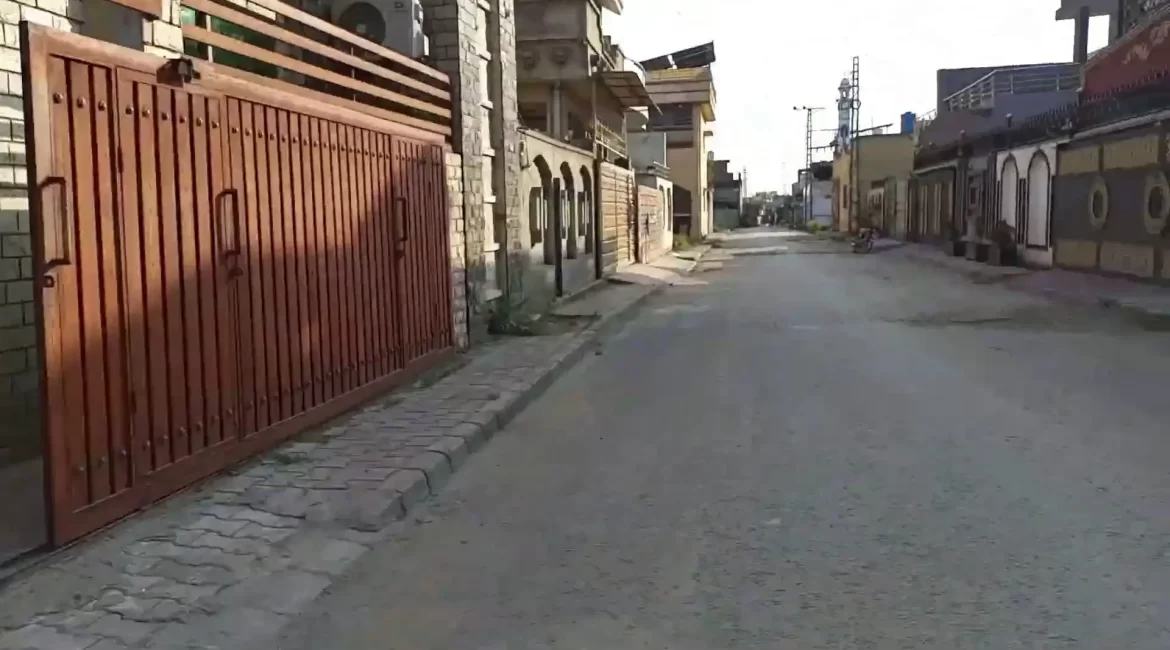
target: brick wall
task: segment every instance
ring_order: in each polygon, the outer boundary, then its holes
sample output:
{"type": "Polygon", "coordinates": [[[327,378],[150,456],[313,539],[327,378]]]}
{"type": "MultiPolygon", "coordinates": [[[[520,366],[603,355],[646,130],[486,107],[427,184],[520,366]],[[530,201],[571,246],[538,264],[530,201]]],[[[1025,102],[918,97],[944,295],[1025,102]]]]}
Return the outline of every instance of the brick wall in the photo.
{"type": "Polygon", "coordinates": [[[0,422],[0,465],[6,456],[22,456],[39,446],[38,416],[39,398],[37,369],[39,356],[36,341],[37,316],[34,303],[34,275],[28,194],[20,55],[19,22],[24,20],[68,31],[77,31],[80,4],[66,0],[17,1],[0,0],[0,29],[3,39],[0,49],[0,422]]]}
{"type": "Polygon", "coordinates": [[[454,115],[453,151],[461,156],[462,172],[464,268],[467,282],[468,322],[473,338],[486,331],[487,303],[517,289],[515,282],[518,276],[509,269],[522,249],[520,230],[518,119],[513,0],[424,0],[425,28],[431,40],[431,57],[433,65],[452,76],[454,115]]]}
{"type": "Polygon", "coordinates": [[[449,219],[453,332],[456,346],[460,349],[468,348],[470,342],[468,324],[468,306],[466,288],[466,264],[464,235],[465,229],[463,190],[463,161],[459,154],[449,151],[446,155],[446,175],[449,219]]]}
{"type": "Polygon", "coordinates": [[[180,0],[165,0],[160,20],[144,20],[138,13],[106,0],[0,0],[0,422],[0,464],[5,455],[18,454],[38,443],[38,351],[36,345],[36,313],[34,303],[34,275],[27,180],[23,94],[19,44],[19,23],[23,20],[171,57],[182,50],[179,9],[180,0]]]}

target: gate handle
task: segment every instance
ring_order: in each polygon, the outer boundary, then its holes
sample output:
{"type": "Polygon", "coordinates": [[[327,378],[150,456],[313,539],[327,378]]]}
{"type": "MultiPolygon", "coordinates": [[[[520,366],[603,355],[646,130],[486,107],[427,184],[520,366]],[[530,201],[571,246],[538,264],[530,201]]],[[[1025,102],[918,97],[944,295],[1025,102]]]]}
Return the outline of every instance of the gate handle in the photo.
{"type": "Polygon", "coordinates": [[[225,215],[221,209],[219,216],[219,230],[221,238],[227,241],[221,241],[224,256],[237,256],[241,253],[239,209],[239,194],[238,189],[233,188],[222,191],[221,199],[231,198],[232,205],[230,231],[230,238],[223,222],[225,215]]]}
{"type": "Polygon", "coordinates": [[[44,206],[44,194],[52,185],[61,187],[59,209],[50,238],[53,243],[52,250],[45,250],[45,259],[46,267],[68,265],[72,264],[72,241],[70,229],[70,215],[67,179],[63,176],[53,176],[45,179],[41,186],[41,205],[44,206]]]}
{"type": "Polygon", "coordinates": [[[399,196],[394,198],[394,201],[401,225],[401,236],[398,242],[403,243],[409,240],[409,221],[407,217],[406,202],[406,197],[399,196]]]}

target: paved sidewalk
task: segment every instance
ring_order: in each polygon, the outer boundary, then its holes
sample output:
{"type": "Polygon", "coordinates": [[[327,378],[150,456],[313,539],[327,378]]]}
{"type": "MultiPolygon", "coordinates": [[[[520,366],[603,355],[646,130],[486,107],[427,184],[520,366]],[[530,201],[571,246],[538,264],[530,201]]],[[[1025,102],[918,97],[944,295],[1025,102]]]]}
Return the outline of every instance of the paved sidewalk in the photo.
{"type": "Polygon", "coordinates": [[[1170,317],[1170,288],[1119,278],[1108,277],[1060,269],[1054,269],[1034,273],[1014,279],[1006,285],[1010,288],[1038,293],[1056,299],[1084,304],[1123,308],[1162,318],[1170,317]]]}
{"type": "Polygon", "coordinates": [[[597,337],[616,326],[659,287],[625,285],[612,292],[604,288],[587,297],[598,317],[589,328],[552,336],[502,339],[462,356],[463,365],[434,384],[391,395],[267,455],[250,466],[212,480],[28,570],[0,590],[0,650],[251,649],[268,640],[334,582],[345,569],[391,531],[415,504],[437,490],[463,461],[596,343],[597,337]]]}
{"type": "Polygon", "coordinates": [[[993,281],[1033,273],[1030,269],[1012,266],[997,266],[953,256],[941,248],[934,245],[893,240],[885,240],[894,244],[886,244],[890,251],[875,251],[901,256],[964,274],[976,281],[993,281]]]}
{"type": "Polygon", "coordinates": [[[1158,318],[1170,318],[1170,288],[1128,279],[1111,277],[1062,269],[1046,269],[1040,270],[1015,267],[999,267],[951,256],[940,248],[923,244],[906,243],[896,249],[895,254],[964,274],[976,282],[1000,282],[1004,287],[1071,303],[1090,306],[1116,307],[1158,318]]]}

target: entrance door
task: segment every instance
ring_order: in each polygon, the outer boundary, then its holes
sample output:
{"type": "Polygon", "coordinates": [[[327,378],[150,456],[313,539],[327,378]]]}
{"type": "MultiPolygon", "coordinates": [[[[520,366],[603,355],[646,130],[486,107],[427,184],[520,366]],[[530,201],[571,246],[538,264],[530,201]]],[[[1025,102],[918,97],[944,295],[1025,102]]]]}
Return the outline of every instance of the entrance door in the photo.
{"type": "Polygon", "coordinates": [[[49,449],[54,542],[61,543],[105,524],[204,475],[202,458],[237,440],[238,422],[233,235],[232,206],[223,193],[222,100],[218,95],[181,90],[157,84],[155,77],[62,56],[49,56],[35,62],[32,104],[34,119],[36,207],[45,227],[37,236],[46,380],[45,410],[49,449]]]}
{"type": "Polygon", "coordinates": [[[196,76],[181,63],[26,23],[22,27],[31,88],[25,99],[31,151],[33,234],[43,345],[44,402],[53,543],[65,543],[379,394],[451,350],[453,343],[449,233],[442,137],[406,139],[393,121],[346,111],[302,95],[296,86],[241,84],[227,68],[196,76]]]}

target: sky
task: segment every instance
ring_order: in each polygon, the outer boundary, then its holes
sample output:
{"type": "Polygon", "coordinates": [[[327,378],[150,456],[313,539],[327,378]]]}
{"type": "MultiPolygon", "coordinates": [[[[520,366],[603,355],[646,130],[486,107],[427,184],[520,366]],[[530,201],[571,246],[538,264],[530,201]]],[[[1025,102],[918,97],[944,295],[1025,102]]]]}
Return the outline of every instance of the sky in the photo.
{"type": "MultiPolygon", "coordinates": [[[[894,123],[907,111],[922,114],[934,108],[936,69],[1066,61],[1072,60],[1073,24],[1053,19],[1060,0],[818,0],[626,0],[622,15],[607,14],[603,28],[634,60],[642,60],[714,40],[717,62],[713,65],[717,96],[714,150],[717,158],[731,160],[731,169],[747,170],[748,192],[789,189],[804,161],[805,113],[792,110],[795,105],[827,107],[814,116],[814,130],[836,128],[836,88],[849,73],[853,56],[860,56],[861,127],[894,123]]],[[[1090,34],[1091,50],[1106,44],[1108,19],[1094,19],[1090,34]]],[[[827,145],[834,133],[814,133],[814,146],[827,145]]],[[[829,149],[814,153],[814,160],[831,158],[829,149]]]]}

